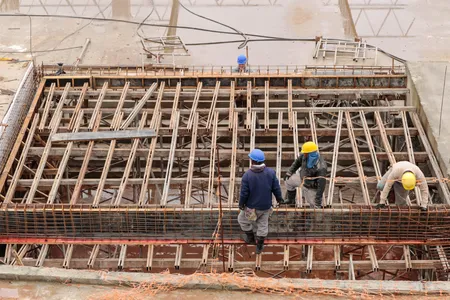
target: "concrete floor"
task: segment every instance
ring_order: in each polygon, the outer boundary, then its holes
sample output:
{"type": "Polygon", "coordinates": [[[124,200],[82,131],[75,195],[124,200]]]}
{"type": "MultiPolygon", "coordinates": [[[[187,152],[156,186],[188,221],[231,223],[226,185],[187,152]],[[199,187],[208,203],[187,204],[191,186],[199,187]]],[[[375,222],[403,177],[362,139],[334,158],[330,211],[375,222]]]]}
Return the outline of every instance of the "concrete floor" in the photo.
{"type": "Polygon", "coordinates": [[[444,176],[449,178],[450,174],[450,142],[450,111],[450,63],[446,62],[409,62],[408,67],[411,76],[411,80],[414,84],[418,99],[420,102],[421,111],[427,116],[428,124],[426,128],[428,135],[432,135],[435,139],[430,139],[434,148],[438,150],[440,154],[440,163],[444,170],[444,176]]]}

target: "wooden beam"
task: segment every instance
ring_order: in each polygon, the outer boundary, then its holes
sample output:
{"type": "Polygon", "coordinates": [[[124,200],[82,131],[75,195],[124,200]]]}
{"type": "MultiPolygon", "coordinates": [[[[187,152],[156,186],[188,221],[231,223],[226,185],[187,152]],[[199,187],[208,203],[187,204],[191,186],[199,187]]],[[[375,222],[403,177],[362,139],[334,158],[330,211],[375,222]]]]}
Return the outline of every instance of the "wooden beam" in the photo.
{"type": "Polygon", "coordinates": [[[173,130],[175,122],[175,118],[177,110],[179,109],[178,106],[181,90],[181,82],[178,82],[177,84],[173,102],[172,111],[170,120],[170,124],[169,129],[172,130],[173,130]]]}
{"type": "MultiPolygon", "coordinates": [[[[152,168],[153,160],[157,143],[158,138],[154,138],[151,142],[147,154],[146,164],[144,173],[143,178],[140,183],[141,183],[141,189],[139,197],[139,205],[143,205],[145,204],[150,200],[148,196],[147,200],[146,201],[145,197],[148,187],[152,168]]],[[[160,113],[157,117],[155,122],[151,125],[154,129],[157,136],[159,131],[162,117],[160,113]]]]}
{"type": "Polygon", "coordinates": [[[172,175],[173,165],[175,154],[175,150],[177,146],[178,132],[177,133],[180,120],[180,115],[178,111],[176,114],[175,124],[172,137],[170,151],[169,151],[167,167],[164,187],[162,197],[160,202],[161,206],[165,206],[167,205],[168,197],[172,175]]]}
{"type": "MultiPolygon", "coordinates": [[[[98,184],[96,192],[93,201],[92,205],[93,207],[97,207],[100,203],[100,202],[105,184],[108,174],[116,144],[116,140],[111,140],[111,141],[105,161],[101,176],[99,180],[98,179],[98,184]]],[[[115,123],[114,126],[114,130],[118,130],[120,125],[120,123],[123,117],[123,111],[117,119],[116,125],[115,123]]]]}
{"type": "Polygon", "coordinates": [[[100,111],[102,104],[103,101],[106,94],[106,91],[108,87],[108,81],[105,81],[103,85],[102,89],[96,102],[95,107],[88,125],[88,130],[92,130],[94,126],[95,120],[95,116],[97,116],[100,111]]]}
{"type": "MultiPolygon", "coordinates": [[[[53,135],[51,139],[52,142],[69,142],[92,141],[99,141],[104,140],[108,141],[112,140],[135,139],[152,138],[156,136],[155,130],[151,129],[139,129],[137,130],[120,130],[112,131],[90,132],[82,132],[62,133],[58,133],[53,135]]],[[[146,112],[143,113],[147,114],[146,112]]]]}
{"type": "Polygon", "coordinates": [[[343,113],[341,110],[338,114],[338,118],[336,130],[336,135],[334,145],[332,164],[330,176],[330,180],[328,190],[328,194],[326,206],[331,206],[333,202],[334,190],[334,186],[336,174],[338,158],[339,153],[340,137],[343,119],[343,113]]]}
{"type": "Polygon", "coordinates": [[[36,114],[29,130],[28,135],[26,140],[15,171],[13,177],[11,181],[5,198],[4,203],[10,203],[14,195],[18,180],[20,179],[24,166],[31,144],[34,139],[35,130],[36,130],[39,118],[39,114],[36,114]]]}
{"type": "MultiPolygon", "coordinates": [[[[49,140],[45,146],[45,147],[34,177],[32,186],[30,188],[26,201],[27,204],[31,204],[33,202],[34,194],[35,194],[44,171],[51,148],[52,143],[49,140]]],[[[54,122],[55,122],[55,126],[51,128],[50,136],[54,135],[56,132],[62,116],[61,111],[56,118],[54,122]]]]}
{"type": "MultiPolygon", "coordinates": [[[[49,91],[47,97],[44,102],[45,103],[44,110],[44,111],[42,115],[41,121],[38,128],[40,131],[44,130],[48,116],[49,111],[52,104],[55,88],[55,83],[52,83],[49,91]]],[[[41,91],[36,94],[36,97],[38,93],[41,94],[43,90],[43,88],[41,91]]]]}
{"type": "MultiPolygon", "coordinates": [[[[76,204],[79,198],[83,184],[83,181],[85,177],[89,164],[91,158],[92,152],[94,145],[95,141],[90,141],[87,146],[83,160],[83,162],[79,172],[76,184],[74,188],[70,202],[72,205],[76,204]]],[[[101,112],[98,112],[100,113],[96,116],[93,128],[93,132],[97,131],[99,127],[101,118],[101,112]]]]}
{"type": "Polygon", "coordinates": [[[370,199],[367,184],[365,177],[364,170],[359,153],[358,145],[357,145],[355,137],[353,134],[353,126],[351,117],[349,112],[346,112],[346,121],[347,127],[349,131],[350,140],[352,147],[356,164],[360,181],[360,184],[365,204],[370,205],[370,199]]]}
{"type": "MultiPolygon", "coordinates": [[[[197,108],[198,104],[202,89],[202,82],[200,81],[197,86],[196,95],[195,93],[194,101],[192,105],[192,109],[189,112],[189,117],[187,125],[187,129],[189,130],[193,129],[192,128],[194,117],[197,112],[197,108]]],[[[181,111],[180,109],[180,113],[181,115],[181,111]]]]}
{"type": "Polygon", "coordinates": [[[214,114],[215,108],[216,110],[216,105],[220,87],[220,81],[216,81],[216,84],[214,93],[211,101],[211,105],[208,116],[206,126],[207,129],[210,130],[214,114]]]}
{"type": "MultiPolygon", "coordinates": [[[[125,192],[128,180],[132,167],[135,162],[136,150],[139,145],[140,140],[139,138],[135,138],[132,145],[131,150],[127,159],[127,161],[123,174],[119,189],[118,188],[117,193],[114,200],[113,201],[114,206],[119,206],[121,202],[124,192],[125,192]]],[[[139,128],[141,131],[144,127],[147,120],[147,113],[143,112],[141,119],[139,126],[139,128]]]]}
{"type": "Polygon", "coordinates": [[[188,171],[186,176],[187,178],[185,194],[185,208],[191,207],[190,206],[191,202],[192,190],[192,179],[194,170],[195,154],[197,147],[197,132],[199,120],[199,116],[197,113],[194,120],[191,141],[191,146],[189,156],[189,160],[188,171]]]}
{"type": "MultiPolygon", "coordinates": [[[[157,84],[155,81],[147,91],[143,97],[139,101],[132,110],[130,114],[128,116],[119,127],[115,128],[118,129],[126,129],[138,115],[141,111],[141,110],[147,102],[147,101],[151,96],[156,89],[157,88],[157,84]]],[[[159,108],[156,106],[154,110],[157,115],[159,108]]],[[[163,82],[160,87],[160,89],[165,87],[164,86],[163,82]]],[[[159,102],[161,101],[157,101],[157,103],[159,102]]],[[[125,110],[121,111],[124,112],[125,110]]]]}
{"type": "MultiPolygon", "coordinates": [[[[62,159],[58,168],[58,171],[54,179],[54,183],[50,192],[48,196],[47,204],[53,204],[54,202],[60,186],[61,180],[66,170],[67,166],[71,153],[72,148],[73,146],[73,142],[69,142],[66,147],[66,149],[62,159]]],[[[74,129],[73,130],[74,133],[78,131],[80,127],[83,116],[83,111],[82,111],[78,114],[74,129]]]]}

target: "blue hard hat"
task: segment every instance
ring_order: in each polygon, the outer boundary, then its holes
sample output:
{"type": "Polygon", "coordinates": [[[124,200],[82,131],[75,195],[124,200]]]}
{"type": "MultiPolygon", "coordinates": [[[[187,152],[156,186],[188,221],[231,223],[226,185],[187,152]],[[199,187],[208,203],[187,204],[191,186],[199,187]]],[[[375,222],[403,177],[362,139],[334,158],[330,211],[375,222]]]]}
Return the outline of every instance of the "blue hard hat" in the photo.
{"type": "Polygon", "coordinates": [[[251,151],[248,156],[249,156],[250,159],[257,162],[261,162],[265,161],[265,157],[263,151],[259,149],[255,149],[251,151]]]}
{"type": "Polygon", "coordinates": [[[245,55],[242,54],[238,56],[237,61],[238,64],[245,64],[247,61],[247,59],[245,55]]]}

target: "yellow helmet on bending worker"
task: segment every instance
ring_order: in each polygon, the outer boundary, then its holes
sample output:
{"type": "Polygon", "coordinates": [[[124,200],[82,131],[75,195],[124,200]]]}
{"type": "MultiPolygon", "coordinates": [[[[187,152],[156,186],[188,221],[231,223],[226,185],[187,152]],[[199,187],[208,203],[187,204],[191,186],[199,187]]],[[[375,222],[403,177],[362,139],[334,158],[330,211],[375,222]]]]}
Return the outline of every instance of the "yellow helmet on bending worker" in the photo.
{"type": "Polygon", "coordinates": [[[404,189],[409,191],[414,189],[416,185],[416,177],[414,173],[409,171],[403,173],[401,181],[404,189]]]}
{"type": "Polygon", "coordinates": [[[318,146],[313,142],[310,141],[303,144],[301,149],[301,153],[305,154],[310,153],[317,151],[318,151],[318,146]]]}
{"type": "Polygon", "coordinates": [[[417,186],[420,192],[420,196],[416,195],[419,207],[424,210],[426,210],[429,200],[429,195],[428,186],[424,174],[419,167],[412,163],[407,161],[399,161],[391,167],[377,184],[377,189],[381,191],[380,198],[379,208],[385,206],[389,200],[400,206],[404,206],[408,204],[409,192],[417,186]]]}

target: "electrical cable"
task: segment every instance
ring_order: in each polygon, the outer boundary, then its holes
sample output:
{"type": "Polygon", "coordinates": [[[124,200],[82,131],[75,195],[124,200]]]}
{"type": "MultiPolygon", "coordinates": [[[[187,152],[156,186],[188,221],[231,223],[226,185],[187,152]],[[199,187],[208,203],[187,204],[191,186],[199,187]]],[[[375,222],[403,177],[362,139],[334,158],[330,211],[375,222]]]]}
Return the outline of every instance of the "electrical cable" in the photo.
{"type": "MultiPolygon", "coordinates": [[[[173,28],[190,30],[194,30],[221,34],[240,35],[240,33],[234,32],[222,31],[203,28],[188,26],[171,25],[159,24],[153,24],[131,21],[117,19],[105,18],[100,18],[94,17],[94,18],[79,16],[56,15],[28,14],[0,14],[0,16],[19,17],[29,17],[48,18],[50,17],[55,18],[78,19],[85,19],[90,20],[122,23],[153,27],[173,28]]],[[[256,34],[252,34],[244,33],[248,37],[256,37],[272,39],[279,39],[279,41],[316,41],[316,39],[307,38],[295,39],[262,35],[256,34]]],[[[379,48],[378,47],[378,51],[400,62],[405,63],[407,60],[402,59],[379,48]]],[[[336,39],[329,39],[335,41],[349,42],[352,40],[336,39]]],[[[377,48],[372,45],[368,44],[366,45],[371,48],[377,48]]],[[[191,46],[195,44],[202,45],[199,43],[192,43],[191,46]]],[[[207,45],[206,43],[203,45],[207,45]]]]}
{"type": "Polygon", "coordinates": [[[242,44],[238,46],[238,49],[240,49],[244,48],[247,44],[249,39],[248,38],[243,32],[232,27],[228,25],[212,19],[195,13],[187,8],[179,1],[178,0],[179,5],[185,9],[185,10],[194,15],[201,18],[217,24],[221,25],[230,29],[240,34],[245,40],[242,44]]]}

